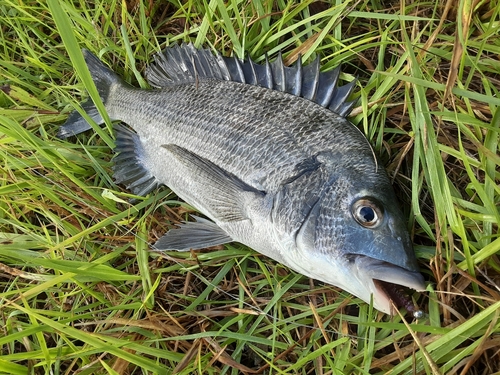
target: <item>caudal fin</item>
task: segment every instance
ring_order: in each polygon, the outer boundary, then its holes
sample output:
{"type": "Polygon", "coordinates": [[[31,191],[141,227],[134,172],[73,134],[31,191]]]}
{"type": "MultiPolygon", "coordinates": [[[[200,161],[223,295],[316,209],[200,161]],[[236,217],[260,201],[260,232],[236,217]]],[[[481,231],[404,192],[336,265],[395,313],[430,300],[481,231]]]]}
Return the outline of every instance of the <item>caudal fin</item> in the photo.
{"type": "MultiPolygon", "coordinates": [[[[84,48],[82,51],[86,62],[101,99],[106,107],[111,88],[116,85],[122,85],[122,80],[111,70],[102,63],[97,57],[84,48]]],[[[61,139],[84,132],[85,131],[91,129],[91,125],[81,116],[79,112],[75,110],[70,115],[64,125],[61,126],[57,135],[61,139]]],[[[93,102],[90,99],[82,104],[82,107],[90,118],[98,124],[103,124],[104,122],[93,102]]]]}

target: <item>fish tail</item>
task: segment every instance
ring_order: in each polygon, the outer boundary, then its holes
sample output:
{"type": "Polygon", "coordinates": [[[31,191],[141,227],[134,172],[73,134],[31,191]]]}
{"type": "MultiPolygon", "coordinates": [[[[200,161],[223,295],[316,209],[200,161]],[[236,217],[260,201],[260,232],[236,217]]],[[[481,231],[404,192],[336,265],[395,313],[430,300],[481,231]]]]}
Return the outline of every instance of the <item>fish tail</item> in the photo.
{"type": "MultiPolygon", "coordinates": [[[[84,48],[82,51],[88,68],[90,72],[101,99],[106,107],[109,95],[113,87],[117,85],[123,85],[123,81],[111,70],[102,63],[97,57],[84,48]]],[[[66,122],[60,128],[57,136],[62,139],[81,133],[92,128],[88,122],[79,112],[75,110],[69,116],[66,122]]],[[[93,121],[99,125],[105,123],[91,99],[89,99],[82,104],[82,108],[93,121]]]]}

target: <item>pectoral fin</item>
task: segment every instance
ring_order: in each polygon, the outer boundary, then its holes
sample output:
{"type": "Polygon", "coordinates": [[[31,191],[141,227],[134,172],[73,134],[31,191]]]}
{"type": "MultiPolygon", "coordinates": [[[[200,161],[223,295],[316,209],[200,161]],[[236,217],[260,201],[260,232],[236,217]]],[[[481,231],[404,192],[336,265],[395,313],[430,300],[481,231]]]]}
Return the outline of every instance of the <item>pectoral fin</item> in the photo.
{"type": "MultiPolygon", "coordinates": [[[[161,146],[170,153],[170,164],[175,163],[175,172],[177,176],[177,184],[183,187],[183,198],[195,207],[214,220],[220,222],[231,222],[248,220],[247,209],[250,205],[254,206],[264,201],[265,193],[250,186],[236,176],[224,170],[210,161],[186,149],[172,144],[161,146]]],[[[168,185],[176,192],[175,186],[168,185]]]]}
{"type": "Polygon", "coordinates": [[[195,222],[187,222],[180,224],[180,228],[173,229],[168,232],[155,243],[154,247],[159,250],[169,250],[186,251],[200,249],[224,244],[234,241],[231,237],[218,226],[214,223],[208,220],[194,216],[196,220],[195,222]]]}
{"type": "Polygon", "coordinates": [[[233,174],[224,170],[208,160],[186,149],[172,144],[162,146],[168,153],[167,157],[171,169],[169,187],[185,200],[217,223],[201,218],[196,218],[196,222],[181,223],[180,228],[170,230],[154,246],[161,250],[173,250],[184,251],[209,247],[223,244],[237,240],[226,229],[247,226],[251,221],[248,216],[248,210],[257,207],[265,206],[265,193],[250,186],[233,174]]]}

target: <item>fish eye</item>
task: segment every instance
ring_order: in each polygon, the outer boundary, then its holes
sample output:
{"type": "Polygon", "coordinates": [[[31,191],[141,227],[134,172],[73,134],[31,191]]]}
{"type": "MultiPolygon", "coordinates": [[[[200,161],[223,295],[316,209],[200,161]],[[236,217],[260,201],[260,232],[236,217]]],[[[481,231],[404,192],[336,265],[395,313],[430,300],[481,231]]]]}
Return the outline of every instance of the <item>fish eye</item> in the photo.
{"type": "Polygon", "coordinates": [[[376,203],[372,200],[368,198],[361,198],[353,203],[352,208],[352,214],[354,218],[358,223],[364,227],[372,229],[376,228],[381,222],[383,217],[383,212],[376,203]]]}

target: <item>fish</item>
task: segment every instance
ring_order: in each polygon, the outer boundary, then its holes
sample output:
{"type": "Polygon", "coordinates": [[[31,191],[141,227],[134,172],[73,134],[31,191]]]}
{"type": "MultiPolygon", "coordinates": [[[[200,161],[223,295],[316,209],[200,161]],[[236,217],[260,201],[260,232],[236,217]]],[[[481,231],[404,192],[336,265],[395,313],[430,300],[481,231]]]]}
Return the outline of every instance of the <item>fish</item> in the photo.
{"type": "MultiPolygon", "coordinates": [[[[128,84],[89,51],[83,50],[86,63],[108,116],[114,123],[116,143],[113,171],[114,180],[140,197],[165,184],[180,198],[202,213],[169,231],[153,245],[156,250],[189,251],[238,242],[306,276],[343,289],[384,313],[395,314],[395,309],[403,307],[417,318],[423,315],[408,295],[409,290],[425,291],[425,284],[417,262],[404,217],[385,169],[364,134],[346,118],[355,103],[349,100],[355,81],[342,86],[338,84],[340,68],[321,73],[319,59],[303,65],[300,58],[291,66],[285,66],[280,54],[274,61],[259,64],[248,58],[225,57],[208,49],[199,49],[190,44],[170,46],[154,56],[154,60],[145,70],[150,89],[140,89],[128,84]]],[[[59,129],[58,137],[64,139],[91,129],[91,125],[76,110],[59,129]]],[[[102,125],[104,120],[90,99],[81,106],[94,122],[102,125]]]]}

